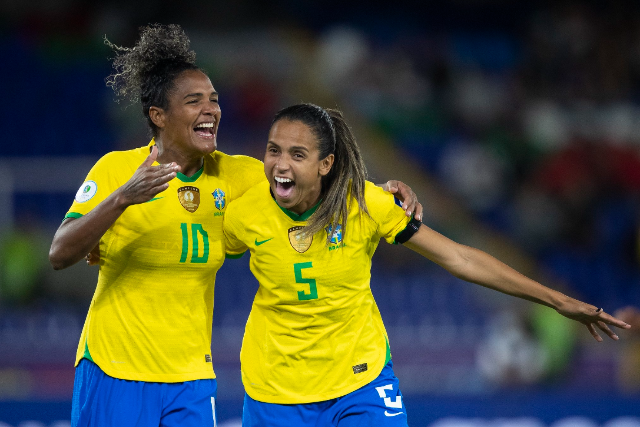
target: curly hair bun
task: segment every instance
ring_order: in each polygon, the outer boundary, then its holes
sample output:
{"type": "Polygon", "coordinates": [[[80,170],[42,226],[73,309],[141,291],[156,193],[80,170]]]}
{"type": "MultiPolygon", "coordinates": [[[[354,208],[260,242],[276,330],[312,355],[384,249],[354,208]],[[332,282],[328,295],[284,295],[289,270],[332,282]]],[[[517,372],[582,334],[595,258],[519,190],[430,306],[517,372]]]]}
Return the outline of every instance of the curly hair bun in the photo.
{"type": "Polygon", "coordinates": [[[172,79],[177,73],[186,69],[195,69],[196,54],[190,47],[190,41],[182,28],[178,25],[151,24],[140,28],[140,36],[134,47],[130,48],[115,45],[105,38],[105,43],[115,51],[116,56],[113,60],[114,72],[106,78],[107,86],[111,87],[119,98],[134,102],[138,101],[143,93],[148,93],[149,89],[144,87],[150,84],[154,86],[161,85],[168,79],[172,79]]]}

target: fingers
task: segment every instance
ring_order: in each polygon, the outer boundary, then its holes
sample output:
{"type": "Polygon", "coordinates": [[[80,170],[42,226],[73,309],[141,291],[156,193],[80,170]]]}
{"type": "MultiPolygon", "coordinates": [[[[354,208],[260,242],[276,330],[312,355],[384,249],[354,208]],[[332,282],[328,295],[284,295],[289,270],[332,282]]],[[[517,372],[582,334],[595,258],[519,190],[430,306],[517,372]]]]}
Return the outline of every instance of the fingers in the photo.
{"type": "Polygon", "coordinates": [[[100,264],[99,263],[100,259],[100,248],[99,244],[94,247],[90,253],[86,255],[86,261],[88,266],[100,264]]]}
{"type": "Polygon", "coordinates": [[[93,255],[91,254],[87,254],[86,257],[86,261],[87,265],[91,266],[95,265],[99,263],[99,259],[95,259],[93,255]]]}
{"type": "Polygon", "coordinates": [[[604,341],[603,340],[597,332],[594,326],[590,323],[586,323],[586,325],[589,331],[596,341],[600,342],[604,341]]]}
{"type": "Polygon", "coordinates": [[[136,171],[129,181],[119,189],[124,197],[127,205],[143,203],[148,201],[154,197],[159,193],[166,190],[169,186],[169,181],[176,177],[181,168],[174,162],[168,164],[153,166],[144,166],[154,153],[153,152],[136,171]]]}
{"type": "Polygon", "coordinates": [[[391,192],[391,193],[395,194],[398,190],[398,186],[397,184],[398,182],[394,180],[389,180],[384,186],[385,191],[391,192]]]}
{"type": "Polygon", "coordinates": [[[610,329],[608,325],[611,325],[627,329],[631,326],[630,325],[604,312],[602,308],[596,309],[594,306],[595,315],[591,315],[597,319],[595,322],[586,321],[585,323],[593,337],[599,342],[603,341],[597,332],[596,327],[603,332],[613,340],[619,340],[619,336],[610,329]]]}
{"type": "Polygon", "coordinates": [[[158,154],[158,150],[155,144],[151,147],[151,151],[150,153],[144,161],[141,166],[145,166],[148,167],[152,165],[156,160],[158,154]]]}
{"type": "Polygon", "coordinates": [[[177,174],[180,168],[176,163],[173,162],[168,164],[155,166],[151,166],[146,169],[141,177],[141,181],[147,181],[152,188],[161,186],[173,179],[177,174]]]}
{"type": "Polygon", "coordinates": [[[393,180],[389,180],[386,185],[388,187],[388,191],[394,194],[397,194],[398,198],[402,201],[402,209],[405,210],[407,216],[411,216],[413,213],[417,213],[418,205],[420,209],[420,213],[422,213],[422,207],[419,203],[417,197],[410,187],[400,181],[393,180]]]}
{"type": "Polygon", "coordinates": [[[636,328],[640,326],[640,310],[636,307],[631,306],[627,306],[617,310],[614,312],[613,317],[626,323],[636,328]]]}
{"type": "Polygon", "coordinates": [[[612,339],[617,340],[619,339],[618,335],[613,332],[607,325],[607,324],[602,321],[600,321],[596,323],[597,327],[610,337],[612,339]]]}
{"type": "Polygon", "coordinates": [[[599,311],[597,314],[598,320],[607,324],[625,329],[630,329],[631,325],[622,320],[612,316],[607,313],[603,311],[599,311]]]}
{"type": "Polygon", "coordinates": [[[416,205],[415,213],[414,218],[418,220],[418,221],[422,221],[423,207],[421,204],[422,203],[417,202],[416,205]]]}
{"type": "Polygon", "coordinates": [[[138,192],[147,196],[150,198],[165,190],[169,187],[169,181],[176,177],[177,170],[174,164],[168,165],[152,166],[142,172],[136,186],[138,192]]]}
{"type": "Polygon", "coordinates": [[[163,186],[175,177],[177,173],[177,167],[172,167],[169,165],[165,165],[161,166],[157,166],[151,174],[151,179],[150,185],[153,187],[163,186]]]}

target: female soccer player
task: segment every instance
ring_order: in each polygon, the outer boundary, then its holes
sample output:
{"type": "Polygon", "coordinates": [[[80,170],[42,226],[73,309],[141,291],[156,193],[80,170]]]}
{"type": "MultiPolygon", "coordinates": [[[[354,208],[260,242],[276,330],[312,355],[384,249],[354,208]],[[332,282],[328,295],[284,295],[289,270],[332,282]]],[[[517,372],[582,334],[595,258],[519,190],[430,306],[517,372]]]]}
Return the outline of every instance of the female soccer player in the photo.
{"type": "MultiPolygon", "coordinates": [[[[128,151],[108,153],[97,162],[76,194],[75,200],[53,239],[49,258],[55,269],[67,268],[92,251],[101,264],[98,284],[84,325],[76,357],[76,373],[72,406],[72,426],[215,426],[216,381],[211,362],[211,335],[215,275],[225,257],[222,223],[227,204],[242,195],[248,188],[265,179],[261,161],[243,156],[229,156],[217,151],[216,137],[221,115],[217,94],[206,74],[195,65],[195,53],[189,49],[189,40],[179,26],[151,25],[143,29],[136,45],[129,49],[108,44],[118,53],[113,64],[116,72],[108,78],[108,83],[122,99],[140,101],[153,138],[147,146],[128,151]]],[[[412,196],[408,196],[408,210],[422,211],[412,196]]]]}
{"type": "Polygon", "coordinates": [[[228,254],[237,255],[248,249],[251,253],[250,268],[260,284],[246,327],[241,354],[242,377],[246,392],[242,426],[407,426],[406,411],[392,366],[388,338],[370,289],[371,258],[381,238],[391,243],[401,243],[442,266],[455,276],[505,293],[552,307],[565,316],[583,323],[598,341],[602,340],[595,327],[617,340],[607,324],[627,328],[626,324],[594,307],[550,289],[524,276],[482,251],[455,243],[406,215],[394,202],[394,197],[365,180],[365,167],[354,137],[340,112],[302,103],[277,112],[269,134],[263,166],[268,181],[257,185],[228,206],[224,224],[228,254]]]}

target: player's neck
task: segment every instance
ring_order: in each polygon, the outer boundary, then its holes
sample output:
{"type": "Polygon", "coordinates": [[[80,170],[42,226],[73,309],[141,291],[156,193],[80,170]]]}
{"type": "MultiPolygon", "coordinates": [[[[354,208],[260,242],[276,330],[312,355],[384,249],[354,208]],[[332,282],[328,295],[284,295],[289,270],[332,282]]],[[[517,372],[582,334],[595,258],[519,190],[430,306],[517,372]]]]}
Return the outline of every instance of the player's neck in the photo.
{"type": "Polygon", "coordinates": [[[200,170],[203,166],[204,158],[200,155],[190,156],[177,150],[162,145],[162,143],[157,143],[159,152],[157,159],[158,163],[163,164],[174,162],[181,167],[181,173],[189,178],[200,170]]]}
{"type": "Polygon", "coordinates": [[[321,195],[319,192],[316,194],[314,194],[302,201],[296,205],[287,209],[297,215],[302,215],[312,209],[316,209],[318,204],[321,200],[321,195]]]}

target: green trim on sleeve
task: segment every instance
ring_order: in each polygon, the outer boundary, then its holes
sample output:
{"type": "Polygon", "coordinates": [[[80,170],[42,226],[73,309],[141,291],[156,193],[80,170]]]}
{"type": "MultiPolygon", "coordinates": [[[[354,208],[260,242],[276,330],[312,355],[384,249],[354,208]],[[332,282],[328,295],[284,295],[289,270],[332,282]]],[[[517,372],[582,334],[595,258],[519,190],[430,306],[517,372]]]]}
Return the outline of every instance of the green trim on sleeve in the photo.
{"type": "Polygon", "coordinates": [[[162,197],[155,197],[145,202],[142,203],[147,203],[151,202],[164,198],[164,196],[162,197]]]}
{"type": "Polygon", "coordinates": [[[242,257],[246,252],[246,251],[239,254],[230,254],[226,253],[225,256],[226,259],[238,259],[242,257]]]}
{"type": "Polygon", "coordinates": [[[75,219],[79,218],[83,216],[83,214],[72,212],[70,212],[65,215],[64,219],[70,218],[74,218],[75,219]]]}

